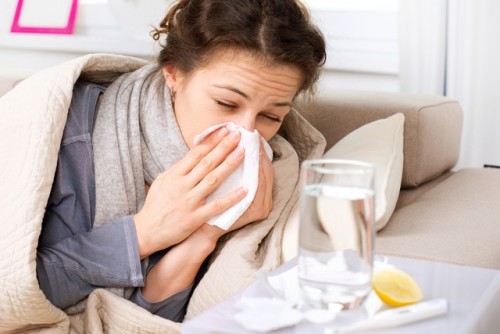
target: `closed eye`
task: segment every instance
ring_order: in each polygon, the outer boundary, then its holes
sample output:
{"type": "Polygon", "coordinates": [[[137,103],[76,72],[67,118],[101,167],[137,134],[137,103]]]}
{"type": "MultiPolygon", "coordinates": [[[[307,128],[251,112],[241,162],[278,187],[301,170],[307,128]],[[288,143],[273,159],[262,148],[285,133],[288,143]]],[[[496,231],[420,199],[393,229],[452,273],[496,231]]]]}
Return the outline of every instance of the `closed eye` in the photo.
{"type": "Polygon", "coordinates": [[[217,104],[217,105],[221,106],[225,108],[233,109],[236,108],[236,105],[231,104],[227,103],[224,102],[219,100],[215,100],[217,104]]]}
{"type": "Polygon", "coordinates": [[[282,121],[283,120],[279,117],[274,115],[268,114],[261,114],[259,115],[265,117],[271,121],[281,123],[282,121]]]}

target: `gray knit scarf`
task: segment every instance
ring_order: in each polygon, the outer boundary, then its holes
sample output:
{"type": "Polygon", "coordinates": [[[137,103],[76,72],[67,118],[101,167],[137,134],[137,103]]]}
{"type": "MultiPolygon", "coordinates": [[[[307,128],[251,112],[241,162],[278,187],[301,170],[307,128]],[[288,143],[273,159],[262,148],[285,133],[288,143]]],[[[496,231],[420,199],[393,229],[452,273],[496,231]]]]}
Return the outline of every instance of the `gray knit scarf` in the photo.
{"type": "Polygon", "coordinates": [[[158,175],[187,154],[188,149],[182,137],[173,112],[170,94],[162,73],[155,65],[149,65],[134,72],[123,75],[107,88],[100,103],[93,134],[94,156],[96,179],[96,209],[94,226],[99,226],[111,220],[119,217],[136,213],[142,207],[145,197],[145,181],[150,185],[158,175]]]}
{"type": "MultiPolygon", "coordinates": [[[[93,144],[96,187],[96,206],[94,228],[118,218],[137,213],[145,202],[145,182],[151,184],[156,177],[187,154],[188,148],[183,139],[173,111],[170,91],[167,86],[161,70],[156,65],[151,64],[130,73],[122,75],[107,88],[100,101],[98,108],[92,140],[93,144]]],[[[128,299],[134,288],[110,288],[109,290],[128,299]]],[[[72,313],[83,311],[85,303],[80,303],[65,311],[72,313]]]]}

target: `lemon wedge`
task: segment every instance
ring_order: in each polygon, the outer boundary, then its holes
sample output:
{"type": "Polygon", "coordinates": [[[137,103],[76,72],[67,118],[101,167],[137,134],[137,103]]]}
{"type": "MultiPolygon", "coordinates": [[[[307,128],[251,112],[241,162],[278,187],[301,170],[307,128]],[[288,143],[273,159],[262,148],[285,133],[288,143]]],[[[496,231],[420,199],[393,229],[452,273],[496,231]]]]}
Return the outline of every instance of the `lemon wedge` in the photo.
{"type": "Polygon", "coordinates": [[[402,306],[416,303],[422,300],[422,292],[420,287],[416,281],[407,273],[398,269],[392,268],[385,268],[373,273],[372,288],[380,299],[386,304],[390,306],[402,306]]]}

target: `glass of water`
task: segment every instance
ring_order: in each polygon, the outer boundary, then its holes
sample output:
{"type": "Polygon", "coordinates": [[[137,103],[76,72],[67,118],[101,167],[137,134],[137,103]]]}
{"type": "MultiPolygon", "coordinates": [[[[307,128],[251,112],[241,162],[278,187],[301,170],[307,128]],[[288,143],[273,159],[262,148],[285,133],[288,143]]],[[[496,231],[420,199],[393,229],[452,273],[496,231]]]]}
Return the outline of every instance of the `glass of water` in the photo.
{"type": "Polygon", "coordinates": [[[302,296],[310,307],[334,310],[339,310],[339,305],[345,310],[351,310],[360,305],[370,292],[374,252],[374,183],[375,171],[372,165],[361,162],[348,160],[320,159],[316,160],[306,160],[302,164],[300,205],[299,253],[298,262],[299,282],[302,296]]]}

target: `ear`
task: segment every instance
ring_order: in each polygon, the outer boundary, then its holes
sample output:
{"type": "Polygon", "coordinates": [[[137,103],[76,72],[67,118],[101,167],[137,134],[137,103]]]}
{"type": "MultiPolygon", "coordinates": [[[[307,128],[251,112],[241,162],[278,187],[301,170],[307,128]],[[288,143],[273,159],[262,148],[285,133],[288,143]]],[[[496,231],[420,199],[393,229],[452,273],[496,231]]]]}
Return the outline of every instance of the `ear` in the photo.
{"type": "Polygon", "coordinates": [[[176,86],[179,84],[180,78],[180,73],[175,66],[171,65],[164,65],[162,71],[167,84],[171,89],[175,90],[176,86]]]}

